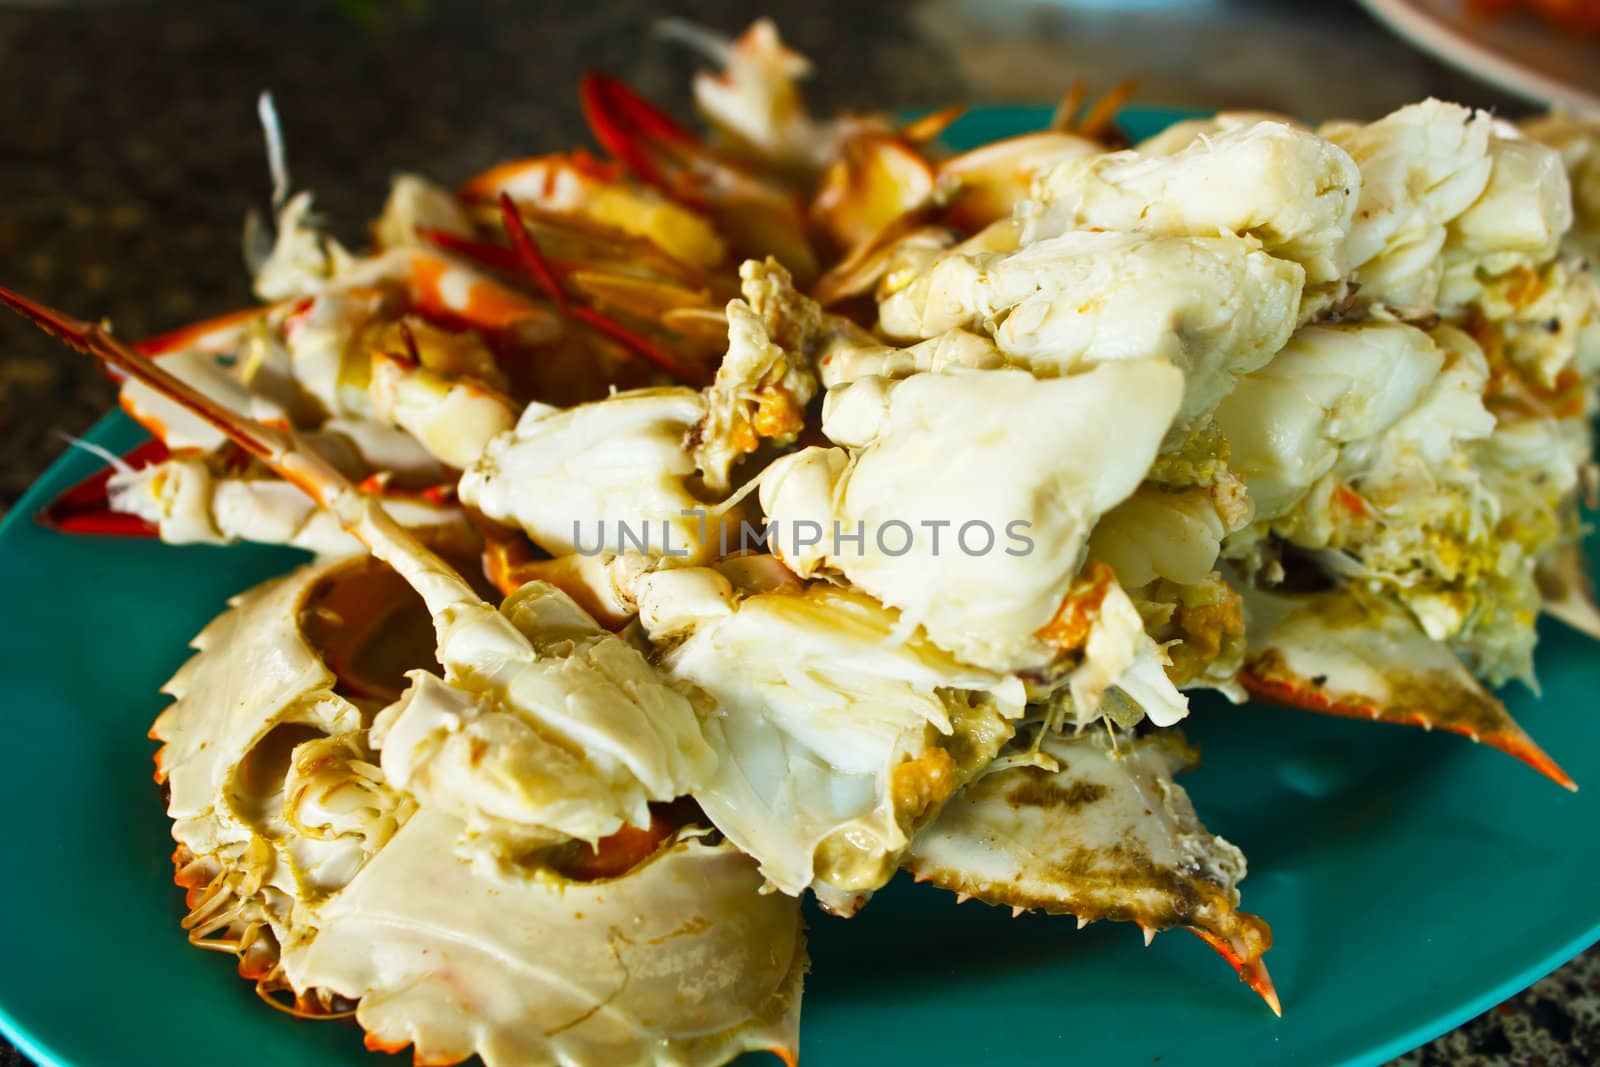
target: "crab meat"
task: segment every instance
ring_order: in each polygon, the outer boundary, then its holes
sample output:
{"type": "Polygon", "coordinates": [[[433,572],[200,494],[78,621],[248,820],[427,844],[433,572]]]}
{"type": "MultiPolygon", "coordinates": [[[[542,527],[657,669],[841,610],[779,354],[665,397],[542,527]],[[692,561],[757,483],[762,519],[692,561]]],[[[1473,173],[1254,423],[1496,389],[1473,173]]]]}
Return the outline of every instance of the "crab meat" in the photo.
{"type": "Polygon", "coordinates": [[[1425,332],[1401,322],[1377,322],[1346,326],[1302,327],[1268,365],[1241,379],[1216,410],[1215,419],[1230,445],[1230,466],[1245,479],[1258,521],[1270,520],[1286,513],[1338,461],[1343,444],[1383,434],[1417,404],[1444,364],[1444,356],[1425,332]]]}
{"type": "Polygon", "coordinates": [[[473,233],[472,220],[456,196],[446,189],[416,175],[402,174],[393,177],[388,198],[373,229],[373,236],[380,250],[421,244],[424,230],[469,238],[473,233]]]}
{"type": "Polygon", "coordinates": [[[1096,728],[1072,738],[1047,734],[1039,739],[1036,760],[995,770],[964,789],[913,843],[905,866],[916,878],[991,904],[1077,916],[1081,925],[1103,919],[1136,922],[1148,933],[1173,927],[1189,928],[1222,954],[1277,1015],[1282,1013],[1262,956],[1272,943],[1266,922],[1239,910],[1237,884],[1245,875],[1245,858],[1234,845],[1205,831],[1174,774],[1196,763],[1196,754],[1172,731],[1139,738],[1129,734],[1111,736],[1096,728]]]}
{"type": "Polygon", "coordinates": [[[719,712],[705,721],[708,740],[719,756],[715,773],[693,794],[715,826],[760,863],[762,874],[782,892],[798,895],[809,886],[829,910],[850,915],[891,877],[910,838],[935,815],[943,801],[992,759],[1023,709],[1024,693],[1018,679],[963,665],[904,624],[897,614],[859,593],[820,584],[801,586],[768,556],[723,565],[737,581],[712,568],[675,569],[643,575],[637,589],[640,617],[669,677],[692,684],[715,698],[719,712]]]}
{"type": "Polygon", "coordinates": [[[1191,119],[1173,123],[1154,135],[1138,143],[1135,148],[1145,155],[1172,155],[1189,148],[1198,140],[1215,137],[1233,130],[1265,123],[1276,123],[1299,129],[1305,129],[1304,125],[1290,117],[1270,111],[1239,110],[1235,111],[1220,111],[1208,117],[1191,119]]]}
{"type": "Polygon", "coordinates": [[[823,174],[810,207],[811,220],[839,249],[850,250],[867,244],[905,216],[930,205],[935,192],[935,170],[918,149],[896,134],[868,130],[845,138],[823,174]]]}
{"type": "Polygon", "coordinates": [[[1095,520],[1137,488],[1178,405],[1183,375],[1159,359],[1109,362],[1083,373],[1040,381],[1020,369],[917,375],[896,382],[867,377],[830,392],[824,413],[823,432],[846,448],[804,450],[775,462],[762,476],[760,496],[764,512],[778,526],[777,553],[803,576],[828,568],[925,628],[931,640],[972,664],[999,670],[1034,670],[1055,662],[1063,648],[1042,633],[1061,609],[1095,520]],[[910,477],[907,472],[924,469],[930,456],[940,464],[938,478],[910,477]]]}
{"type": "Polygon", "coordinates": [[[537,403],[525,409],[514,429],[491,440],[480,458],[464,472],[459,489],[462,500],[496,521],[520,527],[537,545],[553,555],[632,551],[665,558],[704,559],[716,554],[721,530],[708,519],[708,501],[698,493],[699,471],[685,441],[706,415],[706,404],[700,393],[686,388],[654,388],[617,393],[610,398],[562,410],[537,403]]]}
{"type": "Polygon", "coordinates": [[[1014,252],[950,252],[940,256],[880,303],[880,328],[893,339],[929,338],[951,329],[981,327],[1005,353],[1040,376],[1055,376],[1114,360],[1165,358],[1185,372],[1185,394],[1174,429],[1184,430],[1202,420],[1229,390],[1235,377],[1259,368],[1284,346],[1297,322],[1305,273],[1300,266],[1261,252],[1253,240],[1236,237],[1182,238],[1108,232],[1070,232],[1024,245],[1014,252]]]}
{"type": "Polygon", "coordinates": [[[1343,252],[1362,299],[1406,313],[1426,314],[1436,307],[1442,275],[1441,253],[1449,223],[1473,205],[1485,191],[1492,168],[1489,145],[1493,119],[1486,113],[1432,99],[1400,109],[1371,124],[1329,123],[1317,132],[1348,152],[1361,172],[1361,190],[1356,215],[1343,252]]]}
{"type": "Polygon", "coordinates": [[[769,440],[780,447],[792,443],[805,424],[805,410],[818,388],[809,352],[824,329],[821,309],[794,291],[789,273],[771,259],[764,263],[749,260],[740,267],[745,299],[730,301],[726,309],[728,347],[711,386],[705,392],[706,414],[690,435],[695,466],[703,473],[706,487],[719,494],[730,490],[730,471],[736,461],[769,440]]]}
{"type": "Polygon", "coordinates": [[[373,722],[372,737],[387,778],[431,806],[459,816],[485,856],[498,860],[573,837],[592,842],[618,831],[622,824],[649,826],[648,801],[669,801],[709,778],[716,758],[686,697],[666,684],[637,650],[596,623],[566,593],[546,583],[533,580],[508,597],[497,614],[472,623],[440,650],[445,677],[414,671],[411,686],[373,722]],[[486,664],[501,677],[485,687],[479,677],[486,664]],[[493,661],[509,652],[517,658],[502,665],[493,661]]]}
{"type": "Polygon", "coordinates": [[[482,456],[493,438],[512,429],[518,417],[514,405],[503,395],[471,379],[449,376],[391,355],[374,353],[370,389],[375,417],[413,436],[428,454],[451,468],[468,468],[482,456]]]}
{"type": "Polygon", "coordinates": [[[497,878],[450,853],[463,828],[451,816],[423,807],[344,890],[317,911],[317,936],[284,955],[284,971],[296,988],[317,988],[360,1001],[355,1013],[369,1048],[393,1052],[412,1046],[418,1063],[453,1064],[477,1055],[487,1067],[514,1067],[531,1063],[716,1066],[748,1050],[773,1050],[791,1064],[797,1055],[800,985],[807,965],[797,901],[779,894],[763,894],[755,865],[728,843],[709,844],[702,832],[687,831],[620,877],[592,882],[571,881],[551,871],[497,878]]]}
{"type": "Polygon", "coordinates": [[[1239,680],[1255,697],[1287,706],[1345,716],[1414,725],[1458,733],[1506,752],[1570,790],[1577,785],[1514,721],[1501,702],[1485,690],[1447,646],[1432,639],[1403,611],[1382,601],[1339,590],[1293,596],[1265,592],[1246,585],[1241,588],[1247,609],[1249,649],[1239,680]]]}
{"type": "Polygon", "coordinates": [[[923,373],[950,373],[961,369],[990,370],[1014,365],[988,336],[963,329],[954,329],[904,348],[881,343],[872,338],[843,338],[828,347],[818,363],[821,383],[830,389],[864,378],[873,377],[900,379],[923,373]]]}
{"type": "Polygon", "coordinates": [[[264,301],[278,301],[306,295],[319,291],[346,272],[355,262],[355,257],[322,231],[312,211],[313,198],[309,192],[301,192],[288,199],[279,212],[276,221],[276,234],[268,256],[252,264],[255,294],[264,301]]]}
{"type": "Polygon", "coordinates": [[[1136,150],[1068,159],[1040,177],[1034,193],[1037,203],[1022,232],[1025,244],[1073,230],[1096,229],[1170,236],[1247,236],[1257,238],[1268,253],[1301,264],[1308,285],[1336,282],[1346,274],[1342,251],[1354,214],[1362,177],[1347,152],[1312,133],[1279,121],[1231,127],[1168,156],[1136,150]]]}
{"type": "Polygon", "coordinates": [[[1473,299],[1484,278],[1500,276],[1516,269],[1531,270],[1553,259],[1573,222],[1572,191],[1558,152],[1502,124],[1491,135],[1487,149],[1491,166],[1487,183],[1476,201],[1449,222],[1442,251],[1441,307],[1453,310],[1473,299]]]}
{"type": "Polygon", "coordinates": [[[1563,243],[1567,250],[1592,260],[1600,249],[1600,125],[1588,118],[1561,112],[1553,112],[1547,115],[1523,121],[1520,129],[1529,137],[1554,149],[1560,157],[1569,179],[1575,222],[1563,243]]]}
{"type": "Polygon", "coordinates": [[[813,119],[806,108],[797,83],[813,71],[809,60],[784,45],[772,20],[760,18],[734,41],[680,19],[664,20],[662,32],[691,46],[722,67],[721,73],[698,72],[693,79],[693,92],[696,105],[727,150],[759,165],[798,174],[817,173],[832,156],[835,140],[829,126],[813,119]]]}

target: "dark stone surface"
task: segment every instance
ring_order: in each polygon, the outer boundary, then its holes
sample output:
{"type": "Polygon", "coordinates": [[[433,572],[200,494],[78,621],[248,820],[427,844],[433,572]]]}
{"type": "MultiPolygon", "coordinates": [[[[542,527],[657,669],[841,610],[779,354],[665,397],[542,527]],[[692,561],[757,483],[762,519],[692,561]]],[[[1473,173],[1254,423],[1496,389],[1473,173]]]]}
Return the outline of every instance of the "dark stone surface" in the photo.
{"type": "MultiPolygon", "coordinates": [[[[0,281],[84,315],[110,317],[124,336],[136,337],[247,303],[247,282],[238,251],[241,219],[269,190],[253,103],[261,88],[275,91],[297,187],[315,190],[321,209],[352,238],[381,201],[390,173],[410,169],[450,182],[506,156],[567,147],[583,139],[575,98],[576,75],[589,65],[624,73],[648,94],[685,111],[692,57],[651,39],[648,25],[663,9],[637,0],[533,5],[502,0],[400,4],[290,0],[258,5],[161,3],[8,6],[0,0],[0,65],[7,91],[0,95],[0,281]]],[[[1075,75],[1103,88],[1128,71],[1161,88],[1162,102],[1295,107],[1309,113],[1371,114],[1428,92],[1515,110],[1517,105],[1422,58],[1389,39],[1348,4],[1304,5],[1248,0],[1222,5],[1251,39],[1224,63],[1168,63],[1143,45],[1149,22],[1110,23],[1097,14],[1092,36],[1061,29],[1065,15],[1013,16],[1007,31],[975,26],[972,2],[864,3],[857,0],[782,0],[766,5],[791,43],[819,61],[809,98],[822,110],[856,101],[887,108],[937,104],[997,94],[1048,99],[1075,75]],[[1012,48],[1029,63],[1004,62],[1012,48]]],[[[0,320],[0,504],[7,507],[64,446],[58,434],[81,432],[113,403],[113,390],[91,365],[12,320],[0,320]]],[[[1600,956],[1593,951],[1521,995],[1402,1060],[1410,1065],[1600,1063],[1600,956]]],[[[750,4],[721,0],[678,7],[695,19],[731,32],[750,19],[750,4]]],[[[27,1062],[0,1042],[0,1067],[27,1062]]]]}

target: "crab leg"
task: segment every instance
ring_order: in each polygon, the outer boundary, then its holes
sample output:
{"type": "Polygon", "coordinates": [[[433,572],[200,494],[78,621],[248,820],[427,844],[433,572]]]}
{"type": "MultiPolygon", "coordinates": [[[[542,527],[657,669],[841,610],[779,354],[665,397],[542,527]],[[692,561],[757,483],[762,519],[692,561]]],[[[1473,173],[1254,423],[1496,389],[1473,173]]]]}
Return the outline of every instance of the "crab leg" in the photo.
{"type": "Polygon", "coordinates": [[[592,132],[602,146],[641,179],[689,206],[708,213],[745,256],[774,255],[807,284],[817,273],[817,259],[806,237],[804,220],[797,201],[782,189],[761,180],[716,155],[708,146],[618,79],[592,71],[580,83],[581,106],[592,132]]]}
{"type": "Polygon", "coordinates": [[[145,538],[157,537],[157,528],[145,518],[111,509],[107,483],[121,468],[137,469],[166,460],[170,454],[164,443],[155,438],[142,443],[120,457],[120,465],[108,465],[61,494],[37,513],[37,520],[47,526],[65,533],[145,538]]]}
{"type": "Polygon", "coordinates": [[[538,286],[550,296],[562,313],[621,344],[627,350],[653,364],[678,380],[696,381],[704,375],[679,361],[675,356],[656,345],[649,339],[591,308],[575,304],[549,262],[543,256],[523,221],[517,207],[508,194],[502,193],[500,200],[503,220],[519,264],[538,286]]]}
{"type": "Polygon", "coordinates": [[[144,356],[115,339],[102,325],[86,322],[46,307],[4,287],[0,287],[0,301],[70,346],[95,357],[183,405],[326,508],[379,559],[390,564],[412,584],[434,615],[465,603],[482,604],[473,589],[443,561],[386,514],[375,500],[358,490],[316,453],[297,446],[292,436],[230,412],[144,356]]]}
{"type": "Polygon", "coordinates": [[[1343,589],[1289,597],[1245,587],[1241,589],[1248,621],[1249,647],[1238,679],[1253,696],[1275,704],[1337,715],[1442,729],[1490,745],[1522,761],[1565,788],[1576,791],[1577,785],[1517,724],[1501,702],[1487,691],[1446,645],[1430,639],[1402,609],[1357,598],[1343,589]]]}
{"type": "Polygon", "coordinates": [[[418,672],[403,699],[386,711],[381,731],[374,723],[373,742],[384,749],[384,773],[397,786],[485,831],[484,848],[522,850],[557,839],[598,840],[628,824],[649,825],[648,802],[673,800],[693,790],[715,761],[690,701],[662,682],[640,652],[596,624],[566,595],[545,583],[530,583],[498,609],[481,599],[465,579],[319,455],[292,436],[230,412],[113,338],[104,327],[79,321],[0,287],[0,301],[80,350],[97,357],[188,408],[330,512],[343,529],[394,570],[421,596],[433,621],[444,677],[418,672]],[[464,787],[451,770],[469,757],[492,787],[464,787]],[[464,724],[452,733],[431,728],[441,714],[464,724]]]}

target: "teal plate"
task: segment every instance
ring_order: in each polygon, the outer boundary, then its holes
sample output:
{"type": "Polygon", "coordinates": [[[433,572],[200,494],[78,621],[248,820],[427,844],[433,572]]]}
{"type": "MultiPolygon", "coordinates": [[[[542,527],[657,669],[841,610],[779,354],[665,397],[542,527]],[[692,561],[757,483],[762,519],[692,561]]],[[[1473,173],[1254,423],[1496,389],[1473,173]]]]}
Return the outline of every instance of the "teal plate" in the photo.
{"type": "MultiPolygon", "coordinates": [[[[1204,820],[1250,857],[1243,904],[1272,923],[1276,945],[1266,958],[1285,1007],[1278,1020],[1197,937],[1169,932],[1145,949],[1136,927],[1105,923],[1078,932],[1070,918],[1019,917],[900,879],[849,923],[812,913],[802,1047],[809,1065],[985,1062],[1111,1064],[1377,1064],[1456,1026],[1547,973],[1600,937],[1600,719],[1594,715],[1600,659],[1579,635],[1547,625],[1538,656],[1545,697],[1509,693],[1512,712],[1586,790],[1571,795],[1500,753],[1448,735],[1218,701],[1200,701],[1186,727],[1206,762],[1185,781],[1204,820]]],[[[172,845],[154,784],[147,728],[165,702],[157,689],[186,656],[186,642],[237,592],[285,570],[298,556],[282,549],[180,547],[61,535],[35,525],[32,513],[100,463],[80,451],[58,460],[0,525],[0,578],[7,621],[0,677],[6,766],[0,777],[5,878],[0,879],[0,1028],[42,1066],[381,1065],[350,1025],[292,1021],[262,1004],[225,957],[191,949],[177,926],[183,909],[168,863],[172,845]]],[[[990,109],[965,118],[951,139],[973,143],[1040,125],[1039,109],[990,109]]],[[[129,421],[112,415],[90,437],[120,451],[142,436],[129,421]]],[[[1129,131],[1141,137],[1179,116],[1132,112],[1129,131]]]]}

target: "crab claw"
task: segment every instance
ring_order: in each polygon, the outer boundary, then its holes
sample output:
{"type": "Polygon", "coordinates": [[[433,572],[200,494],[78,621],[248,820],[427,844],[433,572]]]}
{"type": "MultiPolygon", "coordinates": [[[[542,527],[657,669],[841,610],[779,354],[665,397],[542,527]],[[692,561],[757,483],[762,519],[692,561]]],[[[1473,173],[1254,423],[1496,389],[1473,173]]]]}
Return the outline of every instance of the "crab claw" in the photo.
{"type": "Polygon", "coordinates": [[[142,517],[114,510],[110,504],[108,481],[120,470],[140,468],[169,459],[169,451],[160,439],[150,439],[124,454],[116,463],[111,463],[58,496],[37,513],[36,519],[45,526],[67,533],[142,538],[158,537],[157,527],[142,517]]]}
{"type": "Polygon", "coordinates": [[[1173,774],[1195,762],[1195,753],[1171,730],[1141,738],[1091,730],[1074,737],[1044,735],[1037,748],[1058,766],[1016,765],[985,775],[950,801],[933,824],[914,839],[905,867],[916,877],[990,904],[1077,916],[1081,925],[1101,919],[1136,922],[1148,932],[1184,926],[1216,949],[1276,1014],[1282,1014],[1278,998],[1261,957],[1271,946],[1271,932],[1264,920],[1238,910],[1237,883],[1245,874],[1245,859],[1235,846],[1206,832],[1173,774]]]}
{"type": "Polygon", "coordinates": [[[1247,586],[1242,589],[1248,623],[1249,646],[1238,680],[1255,697],[1276,704],[1331,714],[1442,729],[1485,743],[1518,759],[1571,791],[1577,785],[1517,724],[1501,702],[1489,693],[1447,646],[1428,637],[1401,608],[1361,599],[1342,589],[1294,596],[1267,593],[1247,586]]]}
{"type": "Polygon", "coordinates": [[[655,186],[686,205],[709,215],[742,256],[756,258],[772,254],[808,283],[818,272],[817,258],[806,237],[804,217],[796,197],[719,156],[694,135],[615,77],[591,71],[580,82],[580,98],[585,117],[596,140],[640,179],[655,186]]]}

